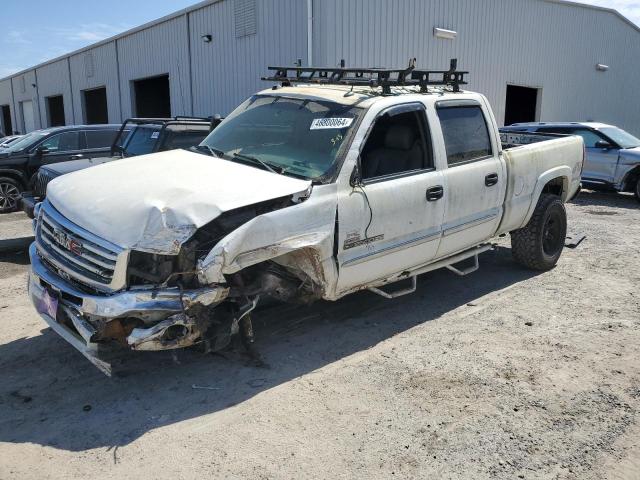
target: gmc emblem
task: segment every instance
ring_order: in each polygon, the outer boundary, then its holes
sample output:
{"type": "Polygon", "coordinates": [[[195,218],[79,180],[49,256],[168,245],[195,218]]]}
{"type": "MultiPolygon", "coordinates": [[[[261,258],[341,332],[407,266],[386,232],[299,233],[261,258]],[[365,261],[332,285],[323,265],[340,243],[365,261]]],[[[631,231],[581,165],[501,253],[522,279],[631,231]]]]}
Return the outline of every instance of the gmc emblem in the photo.
{"type": "Polygon", "coordinates": [[[83,251],[83,247],[82,243],[58,229],[54,229],[53,234],[54,240],[61,246],[67,250],[78,256],[81,256],[83,251]]]}

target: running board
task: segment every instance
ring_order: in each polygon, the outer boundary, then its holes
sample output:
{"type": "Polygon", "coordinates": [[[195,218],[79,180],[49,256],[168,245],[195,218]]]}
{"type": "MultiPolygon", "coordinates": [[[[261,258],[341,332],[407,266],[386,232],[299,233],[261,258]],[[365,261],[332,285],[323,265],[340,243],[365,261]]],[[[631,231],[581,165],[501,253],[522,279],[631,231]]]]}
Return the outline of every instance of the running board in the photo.
{"type": "Polygon", "coordinates": [[[417,276],[421,274],[442,268],[446,268],[460,276],[464,276],[479,270],[479,254],[493,249],[493,244],[488,244],[473,248],[409,272],[402,277],[394,279],[383,285],[389,285],[410,278],[412,283],[410,287],[389,293],[377,287],[370,287],[366,289],[387,299],[392,299],[409,294],[414,293],[417,288],[417,276]],[[461,269],[452,266],[470,258],[474,258],[474,265],[461,269]]]}
{"type": "Polygon", "coordinates": [[[479,265],[478,252],[473,257],[475,263],[471,266],[461,269],[456,268],[453,264],[445,266],[447,269],[460,276],[465,276],[478,270],[479,269],[479,265]]]}
{"type": "Polygon", "coordinates": [[[405,289],[399,290],[389,293],[386,292],[379,288],[373,287],[368,288],[369,291],[376,294],[388,299],[392,299],[409,294],[414,293],[417,288],[417,276],[410,277],[411,281],[411,286],[405,289]]]}

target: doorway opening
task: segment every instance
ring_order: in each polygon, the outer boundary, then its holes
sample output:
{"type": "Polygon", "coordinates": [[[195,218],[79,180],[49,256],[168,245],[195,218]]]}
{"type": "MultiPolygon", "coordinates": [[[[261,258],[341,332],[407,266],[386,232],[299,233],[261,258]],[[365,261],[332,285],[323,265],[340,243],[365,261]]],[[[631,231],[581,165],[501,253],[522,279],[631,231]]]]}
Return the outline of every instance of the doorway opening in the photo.
{"type": "Polygon", "coordinates": [[[10,106],[8,105],[1,105],[1,119],[2,123],[0,129],[7,135],[13,135],[13,128],[12,124],[10,106]]]}
{"type": "Polygon", "coordinates": [[[507,85],[505,116],[504,126],[507,126],[515,123],[534,122],[538,120],[539,116],[539,89],[535,88],[525,87],[513,85],[507,85]]]}
{"type": "Polygon", "coordinates": [[[133,81],[133,88],[135,111],[136,117],[151,118],[167,118],[171,116],[169,75],[162,75],[160,76],[133,81]]]}
{"type": "Polygon", "coordinates": [[[63,126],[65,125],[64,104],[62,95],[57,95],[55,96],[46,97],[46,101],[48,124],[50,127],[63,126]]]}
{"type": "Polygon", "coordinates": [[[108,124],[108,111],[107,102],[106,87],[94,88],[96,89],[84,90],[82,93],[84,120],[85,124],[108,124]]]}

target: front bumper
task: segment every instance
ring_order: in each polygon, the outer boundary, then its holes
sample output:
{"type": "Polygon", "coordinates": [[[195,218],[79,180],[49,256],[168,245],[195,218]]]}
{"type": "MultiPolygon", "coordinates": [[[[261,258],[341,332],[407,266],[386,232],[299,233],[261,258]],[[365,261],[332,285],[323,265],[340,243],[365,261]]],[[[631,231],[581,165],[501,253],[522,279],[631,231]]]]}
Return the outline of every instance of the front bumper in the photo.
{"type": "Polygon", "coordinates": [[[63,323],[44,313],[39,314],[51,328],[79,351],[107,375],[111,375],[111,365],[100,357],[101,343],[94,341],[100,334],[99,328],[103,328],[113,319],[134,318],[144,323],[144,328],[135,328],[126,340],[132,350],[159,350],[189,346],[188,339],[196,339],[194,335],[169,345],[157,341],[163,330],[168,329],[175,325],[182,326],[189,323],[184,312],[194,305],[215,306],[228,296],[228,289],[223,287],[210,287],[194,290],[180,290],[176,288],[149,288],[124,291],[110,295],[92,295],[80,289],[56,274],[46,267],[37,251],[35,243],[30,246],[29,252],[31,263],[28,290],[31,301],[37,307],[47,293],[58,298],[58,313],[62,312],[70,321],[63,323]]]}
{"type": "Polygon", "coordinates": [[[41,199],[30,194],[26,192],[21,195],[19,207],[29,216],[29,218],[33,219],[35,215],[34,214],[35,205],[41,201],[41,199]]]}

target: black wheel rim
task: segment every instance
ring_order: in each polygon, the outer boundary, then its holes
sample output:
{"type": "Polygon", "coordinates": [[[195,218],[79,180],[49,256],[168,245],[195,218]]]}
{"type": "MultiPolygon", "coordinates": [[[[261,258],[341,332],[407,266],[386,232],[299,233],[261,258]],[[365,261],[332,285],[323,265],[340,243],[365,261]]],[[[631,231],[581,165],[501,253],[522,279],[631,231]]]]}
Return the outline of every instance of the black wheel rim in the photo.
{"type": "Polygon", "coordinates": [[[6,182],[8,183],[0,183],[0,211],[6,211],[15,209],[20,193],[17,187],[14,184],[6,182]]]}
{"type": "Polygon", "coordinates": [[[561,215],[557,212],[551,212],[546,220],[543,231],[543,249],[545,254],[549,256],[554,256],[561,250],[565,240],[563,234],[562,220],[561,215]]]}

